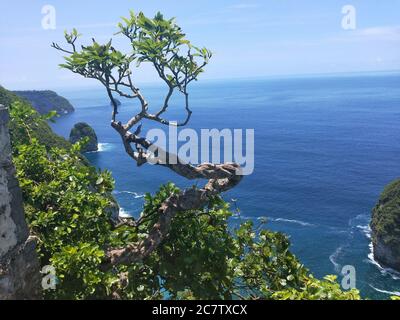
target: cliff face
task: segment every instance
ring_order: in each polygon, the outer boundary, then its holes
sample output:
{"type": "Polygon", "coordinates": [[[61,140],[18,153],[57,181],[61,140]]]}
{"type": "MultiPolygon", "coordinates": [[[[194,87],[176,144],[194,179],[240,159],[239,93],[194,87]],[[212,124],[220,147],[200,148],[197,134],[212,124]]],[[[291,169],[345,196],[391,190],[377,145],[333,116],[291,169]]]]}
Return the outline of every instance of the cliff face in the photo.
{"type": "Polygon", "coordinates": [[[86,123],[82,122],[75,124],[70,133],[70,137],[69,139],[70,143],[74,144],[84,138],[88,138],[88,142],[83,146],[81,152],[89,152],[98,151],[98,139],[96,134],[93,128],[86,123]]]}
{"type": "Polygon", "coordinates": [[[386,187],[373,211],[371,226],[372,232],[372,237],[375,259],[383,265],[391,268],[400,272],[400,180],[397,180],[386,187]]]}
{"type": "Polygon", "coordinates": [[[59,115],[68,114],[74,112],[74,108],[68,100],[54,92],[49,90],[44,91],[14,91],[15,94],[31,103],[34,108],[41,114],[46,114],[52,111],[56,111],[59,115]]]}
{"type": "MultiPolygon", "coordinates": [[[[24,108],[22,113],[25,115],[25,121],[30,130],[30,135],[36,138],[47,147],[58,147],[67,149],[70,148],[70,144],[63,138],[55,134],[47,123],[47,122],[41,119],[39,115],[26,100],[7,90],[0,86],[0,104],[7,106],[12,111],[14,104],[21,104],[24,108]]],[[[8,126],[9,126],[12,144],[21,143],[29,143],[26,132],[21,129],[21,124],[16,122],[12,118],[8,126]]]]}
{"type": "Polygon", "coordinates": [[[15,174],[15,169],[11,160],[11,150],[8,129],[7,125],[8,121],[8,110],[0,104],[0,300],[15,299],[35,299],[40,297],[40,282],[39,263],[35,249],[36,245],[35,240],[29,237],[29,231],[25,219],[21,192],[15,174]]]}

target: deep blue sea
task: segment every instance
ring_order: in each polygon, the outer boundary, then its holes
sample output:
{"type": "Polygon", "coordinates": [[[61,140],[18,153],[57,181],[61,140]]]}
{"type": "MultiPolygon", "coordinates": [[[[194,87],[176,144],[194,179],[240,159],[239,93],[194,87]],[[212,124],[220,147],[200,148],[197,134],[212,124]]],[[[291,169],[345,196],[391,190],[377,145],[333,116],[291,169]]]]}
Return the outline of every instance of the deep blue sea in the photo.
{"type": "MultiPolygon", "coordinates": [[[[321,277],[327,274],[339,274],[343,265],[353,265],[356,269],[357,287],[365,297],[387,299],[390,293],[400,292],[400,276],[380,268],[371,258],[369,223],[372,209],[385,185],[400,176],[400,73],[380,73],[248,80],[200,81],[191,88],[191,103],[194,114],[188,127],[196,129],[205,128],[255,128],[255,171],[236,188],[224,196],[226,200],[237,199],[237,205],[241,211],[241,220],[268,217],[267,228],[284,232],[290,236],[293,251],[316,276],[321,277]]],[[[116,181],[116,196],[124,213],[136,216],[140,213],[143,202],[143,195],[147,192],[154,193],[161,184],[171,181],[182,187],[191,184],[167,169],[148,165],[139,168],[125,153],[118,134],[109,126],[111,107],[102,89],[59,90],[76,108],[76,113],[60,118],[53,126],[56,132],[67,137],[74,123],[84,121],[94,127],[101,143],[99,152],[87,154],[88,159],[97,167],[110,170],[116,181]]],[[[142,91],[152,105],[160,106],[166,88],[156,85],[143,85],[142,91]]],[[[122,100],[120,119],[125,120],[139,110],[138,103],[122,100]]],[[[182,106],[175,98],[171,106],[170,118],[176,120],[183,119],[182,106]]],[[[153,127],[152,123],[145,122],[144,129],[153,127]]]]}

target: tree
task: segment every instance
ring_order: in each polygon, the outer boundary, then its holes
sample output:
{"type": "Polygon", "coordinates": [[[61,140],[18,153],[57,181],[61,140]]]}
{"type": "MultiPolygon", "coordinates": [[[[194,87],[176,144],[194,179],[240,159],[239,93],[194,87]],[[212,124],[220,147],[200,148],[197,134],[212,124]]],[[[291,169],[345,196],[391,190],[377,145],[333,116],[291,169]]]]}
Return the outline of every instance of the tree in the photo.
{"type": "MultiPolygon", "coordinates": [[[[250,221],[231,231],[227,221],[234,214],[219,195],[236,186],[242,179],[240,167],[234,163],[219,165],[206,163],[195,166],[183,162],[178,157],[158,148],[158,152],[166,153],[166,162],[159,161],[154,164],[165,167],[190,180],[207,179],[207,184],[201,188],[196,187],[180,190],[172,184],[162,186],[157,194],[146,196],[142,216],[137,220],[127,220],[112,228],[106,221],[104,196],[112,189],[112,182],[108,173],[97,173],[79,166],[79,156],[74,149],[67,154],[60,149],[52,149],[50,156],[36,142],[19,148],[18,165],[25,190],[36,202],[31,205],[41,208],[39,213],[32,209],[31,221],[48,239],[42,242],[48,259],[62,276],[62,288],[52,297],[101,297],[155,299],[153,298],[198,299],[358,299],[357,291],[343,292],[332,277],[317,281],[289,250],[289,241],[285,235],[264,230],[264,220],[256,229],[250,221]],[[32,165],[34,159],[40,159],[41,165],[49,177],[39,174],[38,167],[32,165]],[[94,183],[104,195],[100,195],[85,187],[94,183]],[[92,237],[100,231],[99,239],[95,243],[92,237]],[[55,204],[48,213],[49,201],[55,204]],[[81,196],[76,199],[76,189],[81,196]],[[178,159],[177,163],[168,160],[178,159]]],[[[78,47],[77,42],[80,35],[77,30],[65,33],[68,49],[53,42],[54,48],[67,54],[63,67],[86,78],[96,79],[104,86],[112,103],[111,125],[120,136],[127,154],[140,166],[150,161],[153,144],[141,136],[142,122],[147,121],[168,125],[185,126],[190,120],[192,113],[189,102],[189,85],[200,76],[212,55],[209,50],[193,46],[173,19],[165,19],[159,12],[154,18],[132,13],[119,24],[119,32],[130,41],[132,52],[125,54],[115,49],[111,40],[103,45],[94,40],[91,45],[78,47]],[[149,112],[149,105],[141,91],[134,83],[131,64],[139,66],[143,63],[150,63],[168,88],[163,104],[156,113],[149,112]],[[115,95],[139,101],[140,109],[125,125],[118,120],[118,104],[115,95]],[[174,92],[181,95],[186,116],[184,121],[173,125],[164,117],[174,92]]]]}
{"type": "MultiPolygon", "coordinates": [[[[123,23],[119,24],[119,33],[127,37],[132,47],[132,52],[125,54],[115,49],[112,45],[112,40],[103,45],[95,41],[89,46],[81,46],[81,51],[77,50],[76,41],[80,35],[76,29],[69,33],[65,32],[65,38],[71,49],[64,49],[57,44],[53,43],[53,47],[70,55],[65,58],[66,63],[61,66],[85,77],[98,80],[105,88],[113,106],[111,125],[120,136],[127,154],[140,166],[147,162],[151,155],[148,151],[154,144],[140,136],[142,124],[138,125],[141,121],[148,120],[167,125],[185,126],[190,120],[192,113],[190,108],[188,87],[203,71],[212,55],[209,50],[193,46],[186,38],[180,27],[175,23],[174,19],[164,19],[163,15],[159,13],[152,19],[146,17],[143,13],[135,14],[132,11],[129,18],[123,18],[123,23]],[[168,90],[162,106],[156,114],[149,113],[149,105],[144,96],[133,81],[131,66],[132,62],[138,65],[145,62],[150,63],[155,69],[159,77],[166,83],[168,90]],[[183,95],[186,118],[182,123],[173,124],[162,117],[168,108],[170,99],[175,91],[183,95]],[[141,107],[140,112],[133,116],[127,123],[123,124],[117,120],[118,106],[115,94],[123,97],[139,100],[141,107]],[[130,131],[134,126],[138,126],[134,133],[130,131]]],[[[158,148],[158,152],[166,152],[166,162],[158,160],[155,164],[169,168],[178,174],[188,179],[207,179],[209,183],[203,188],[193,188],[182,191],[168,198],[159,208],[159,219],[149,234],[148,238],[141,242],[121,249],[112,248],[107,254],[109,267],[118,264],[127,264],[142,260],[155,250],[169,231],[171,220],[180,211],[199,210],[206,205],[215,196],[230,189],[239,183],[242,177],[240,173],[240,167],[233,163],[218,165],[207,163],[195,166],[183,162],[176,156],[158,148]],[[176,164],[169,162],[171,158],[178,159],[176,164]]]]}

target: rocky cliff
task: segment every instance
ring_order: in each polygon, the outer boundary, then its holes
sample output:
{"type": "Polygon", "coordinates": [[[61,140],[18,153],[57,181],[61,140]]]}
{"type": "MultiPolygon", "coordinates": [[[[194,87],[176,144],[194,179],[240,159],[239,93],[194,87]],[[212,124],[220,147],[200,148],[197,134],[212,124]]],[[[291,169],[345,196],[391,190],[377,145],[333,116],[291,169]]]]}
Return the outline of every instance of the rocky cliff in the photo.
{"type": "Polygon", "coordinates": [[[21,191],[15,176],[15,169],[11,160],[11,150],[8,129],[7,127],[9,118],[7,109],[0,104],[0,300],[15,299],[35,299],[40,298],[40,282],[39,263],[35,249],[36,243],[34,239],[29,236],[29,230],[25,220],[21,191]]]}
{"type": "Polygon", "coordinates": [[[68,114],[74,112],[74,108],[71,104],[65,97],[59,96],[56,92],[48,90],[43,91],[14,91],[15,94],[22,98],[26,100],[41,114],[46,114],[52,111],[56,111],[59,115],[68,114]]]}
{"type": "Polygon", "coordinates": [[[400,271],[400,180],[397,180],[386,187],[381,196],[377,205],[373,210],[372,220],[371,224],[374,255],[375,259],[384,266],[400,271]]]}
{"type": "Polygon", "coordinates": [[[29,102],[13,93],[0,86],[0,104],[8,107],[11,114],[14,107],[19,106],[18,111],[19,115],[11,118],[11,119],[8,125],[10,132],[12,145],[25,143],[29,143],[29,138],[24,128],[28,127],[30,132],[30,136],[37,139],[48,148],[57,147],[68,149],[72,146],[63,138],[54,133],[46,121],[42,119],[37,111],[35,111],[29,102]],[[23,116],[25,124],[23,127],[21,121],[15,121],[15,118],[21,118],[23,116]]]}
{"type": "Polygon", "coordinates": [[[69,139],[70,143],[74,144],[79,141],[80,141],[85,138],[88,138],[88,142],[83,146],[81,152],[90,152],[97,151],[98,149],[98,139],[96,134],[94,130],[91,126],[86,123],[82,122],[75,124],[70,133],[70,137],[69,139]]]}

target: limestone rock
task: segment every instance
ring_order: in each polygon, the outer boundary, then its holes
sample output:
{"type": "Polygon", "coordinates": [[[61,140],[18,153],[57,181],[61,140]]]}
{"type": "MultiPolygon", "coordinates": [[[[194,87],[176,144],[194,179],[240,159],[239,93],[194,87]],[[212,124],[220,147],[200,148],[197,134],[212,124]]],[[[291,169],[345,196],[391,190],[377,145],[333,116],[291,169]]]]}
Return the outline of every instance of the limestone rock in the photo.
{"type": "Polygon", "coordinates": [[[93,128],[86,123],[82,122],[75,124],[71,131],[69,141],[73,144],[83,139],[84,138],[88,138],[89,140],[83,147],[81,151],[82,152],[91,152],[98,151],[98,141],[97,136],[93,128]]]}
{"type": "Polygon", "coordinates": [[[15,169],[11,160],[11,152],[9,136],[7,124],[8,122],[8,110],[0,104],[0,300],[23,299],[39,299],[41,295],[40,282],[39,261],[36,252],[36,242],[34,238],[29,237],[29,230],[26,223],[22,199],[22,194],[17,180],[15,176],[15,169]]]}

